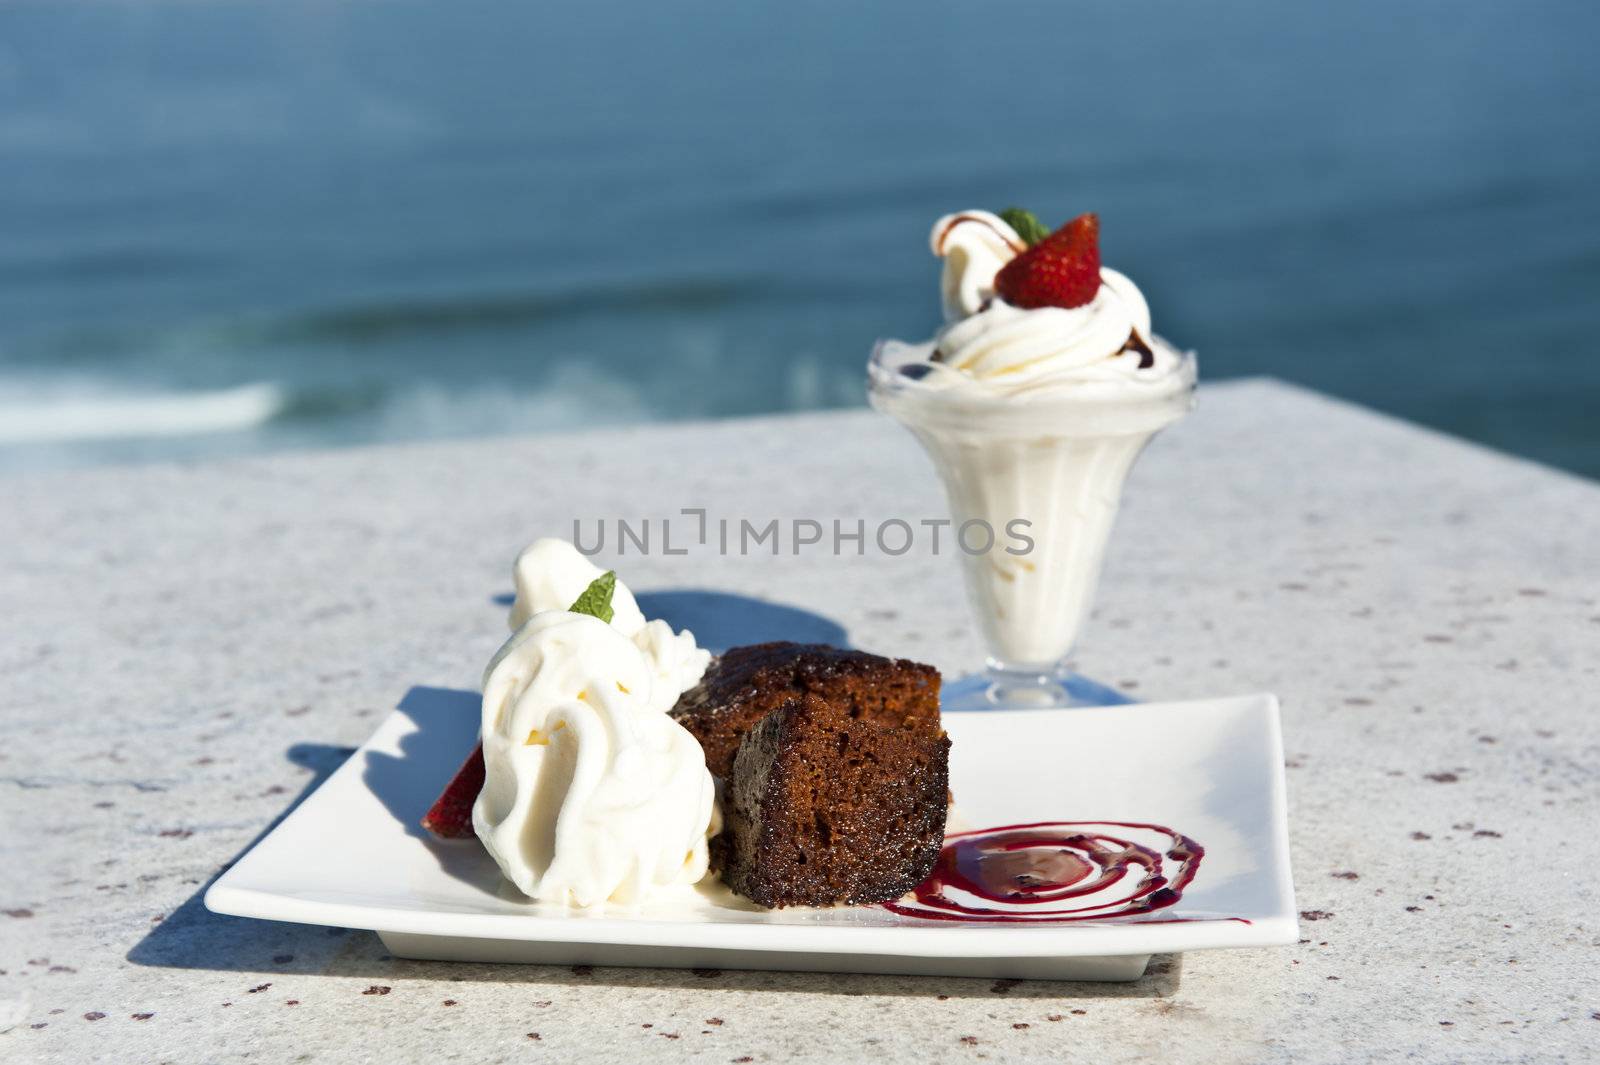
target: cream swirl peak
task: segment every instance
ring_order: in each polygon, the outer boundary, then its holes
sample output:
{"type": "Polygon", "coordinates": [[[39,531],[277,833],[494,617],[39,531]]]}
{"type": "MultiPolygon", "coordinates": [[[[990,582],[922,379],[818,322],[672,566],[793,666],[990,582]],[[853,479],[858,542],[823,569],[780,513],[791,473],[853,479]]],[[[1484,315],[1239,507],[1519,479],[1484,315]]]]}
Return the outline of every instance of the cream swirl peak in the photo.
{"type": "MultiPolygon", "coordinates": [[[[639,646],[658,681],[653,690],[661,712],[669,711],[680,694],[697,683],[709,663],[711,654],[697,645],[691,631],[675,632],[664,620],[646,620],[630,590],[618,580],[611,597],[613,616],[609,624],[639,646]]],[[[523,549],[513,567],[516,597],[508,619],[514,631],[540,611],[565,611],[593,581],[602,576],[602,571],[567,541],[556,538],[540,538],[523,549]]]]}
{"type": "Polygon", "coordinates": [[[1066,389],[1093,382],[1188,388],[1184,356],[1153,335],[1149,307],[1138,287],[1121,272],[1098,266],[1097,224],[1089,215],[1031,245],[1008,221],[987,211],[966,211],[939,218],[929,238],[933,252],[944,260],[940,289],[946,321],[931,346],[915,349],[929,364],[924,383],[933,389],[966,388],[1003,396],[1066,389]],[[1051,306],[1049,284],[1072,285],[1072,268],[1088,272],[1089,284],[1078,300],[1056,299],[1051,306]],[[1045,245],[1074,238],[1088,246],[1083,262],[1050,262],[1050,254],[1071,255],[1076,251],[1056,252],[1045,245]],[[1039,281],[1019,276],[1032,259],[1042,259],[1043,300],[1039,281]],[[1083,236],[1067,233],[1082,222],[1083,236]]]}
{"type": "Polygon", "coordinates": [[[1011,226],[997,215],[984,211],[973,210],[943,216],[935,224],[929,239],[933,254],[945,261],[941,281],[941,294],[945,320],[956,321],[979,312],[994,295],[994,278],[1001,268],[1015,256],[1026,249],[1027,245],[1011,226]]]}
{"type": "MultiPolygon", "coordinates": [[[[547,536],[530,543],[519,554],[513,566],[515,598],[508,620],[511,630],[519,629],[534,613],[547,610],[565,610],[604,572],[567,541],[547,536]]],[[[646,626],[646,621],[633,596],[626,586],[618,582],[612,594],[613,626],[631,638],[646,626]]]]}

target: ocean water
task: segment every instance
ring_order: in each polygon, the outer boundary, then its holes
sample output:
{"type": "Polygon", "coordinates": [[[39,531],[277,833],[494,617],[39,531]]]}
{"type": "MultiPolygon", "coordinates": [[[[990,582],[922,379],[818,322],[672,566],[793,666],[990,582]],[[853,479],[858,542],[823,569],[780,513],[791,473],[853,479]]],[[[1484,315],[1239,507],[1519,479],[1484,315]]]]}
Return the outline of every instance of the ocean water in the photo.
{"type": "Polygon", "coordinates": [[[925,337],[937,323],[936,266],[925,245],[932,218],[955,208],[1025,204],[1054,222],[1091,208],[1101,213],[1104,257],[1147,289],[1160,333],[1199,352],[1205,378],[1270,373],[1574,471],[1600,477],[1600,4],[1389,1],[1097,4],[591,2],[565,5],[143,1],[90,3],[0,4],[0,469],[27,469],[862,404],[864,359],[878,336],[925,337]]]}

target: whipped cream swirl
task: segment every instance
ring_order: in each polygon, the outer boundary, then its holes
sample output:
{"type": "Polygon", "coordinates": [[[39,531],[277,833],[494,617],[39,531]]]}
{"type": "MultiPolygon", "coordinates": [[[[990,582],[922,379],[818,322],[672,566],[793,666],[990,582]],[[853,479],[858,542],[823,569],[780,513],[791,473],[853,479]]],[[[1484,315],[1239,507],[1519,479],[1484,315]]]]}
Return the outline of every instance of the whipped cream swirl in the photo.
{"type": "Polygon", "coordinates": [[[613,620],[609,623],[567,609],[602,571],[566,541],[542,538],[521,552],[514,568],[517,596],[510,619],[515,630],[485,671],[481,733],[487,777],[472,813],[475,831],[508,880],[530,898],[585,907],[611,902],[633,906],[658,887],[696,882],[707,873],[707,837],[717,829],[713,783],[701,747],[668,713],[682,692],[699,681],[711,658],[688,630],[678,632],[661,619],[646,621],[630,591],[619,581],[612,595],[613,620]]]}
{"type": "Polygon", "coordinates": [[[608,902],[635,906],[656,888],[700,881],[708,867],[707,837],[713,821],[714,787],[699,742],[661,708],[658,679],[635,641],[597,618],[561,610],[537,613],[512,636],[490,663],[484,683],[482,734],[486,779],[473,811],[474,829],[505,875],[523,894],[544,901],[589,907],[608,902]]]}
{"type": "Polygon", "coordinates": [[[930,388],[968,388],[1003,396],[1077,388],[1095,383],[1180,389],[1189,386],[1184,357],[1152,333],[1149,307],[1137,286],[1122,273],[1103,267],[1099,291],[1088,304],[1074,308],[1047,307],[1026,310],[1009,305],[994,292],[995,275],[1027,246],[1007,222],[989,212],[969,211],[940,218],[929,239],[935,253],[944,259],[941,293],[947,322],[932,343],[917,352],[930,366],[924,381],[930,388]]]}

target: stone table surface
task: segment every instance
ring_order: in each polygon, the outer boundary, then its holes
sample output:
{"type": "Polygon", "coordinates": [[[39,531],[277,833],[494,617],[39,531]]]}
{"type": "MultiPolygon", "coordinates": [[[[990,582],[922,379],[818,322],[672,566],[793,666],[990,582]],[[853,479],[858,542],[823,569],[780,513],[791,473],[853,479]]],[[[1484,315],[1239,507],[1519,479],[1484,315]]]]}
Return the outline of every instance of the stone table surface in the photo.
{"type": "MultiPolygon", "coordinates": [[[[1124,985],[639,969],[483,966],[390,959],[373,933],[215,917],[199,901],[207,883],[341,762],[412,686],[471,688],[502,635],[510,558],[534,535],[570,535],[573,519],[668,516],[699,505],[714,519],[941,517],[937,483],[908,435],[865,411],[14,477],[1,482],[0,715],[0,1060],[26,1062],[860,1061],[1591,1061],[1600,1038],[1595,826],[1600,823],[1600,487],[1268,381],[1207,386],[1198,412],[1157,441],[1134,474],[1081,660],[1086,673],[1149,700],[1272,690],[1283,698],[1294,870],[1304,938],[1297,947],[1159,957],[1144,980],[1124,985]]],[[[705,589],[770,601],[765,626],[813,635],[838,625],[855,645],[921,658],[957,674],[979,660],[953,558],[929,553],[723,557],[703,551],[614,560],[636,590],[705,589]]]]}

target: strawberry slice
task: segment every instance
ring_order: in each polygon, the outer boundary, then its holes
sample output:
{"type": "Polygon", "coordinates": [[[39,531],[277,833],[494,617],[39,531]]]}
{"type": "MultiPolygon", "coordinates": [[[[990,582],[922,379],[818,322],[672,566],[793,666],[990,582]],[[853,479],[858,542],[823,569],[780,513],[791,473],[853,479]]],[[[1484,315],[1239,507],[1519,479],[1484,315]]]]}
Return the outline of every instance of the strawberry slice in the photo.
{"type": "Polygon", "coordinates": [[[1024,309],[1047,307],[1073,308],[1085,305],[1093,300],[1101,285],[1097,214],[1089,213],[1079,216],[1008,262],[995,276],[994,290],[1007,304],[1024,309]]]}
{"type": "Polygon", "coordinates": [[[421,826],[438,837],[451,839],[473,836],[472,808],[484,784],[485,768],[481,742],[473,750],[421,821],[421,826]]]}

